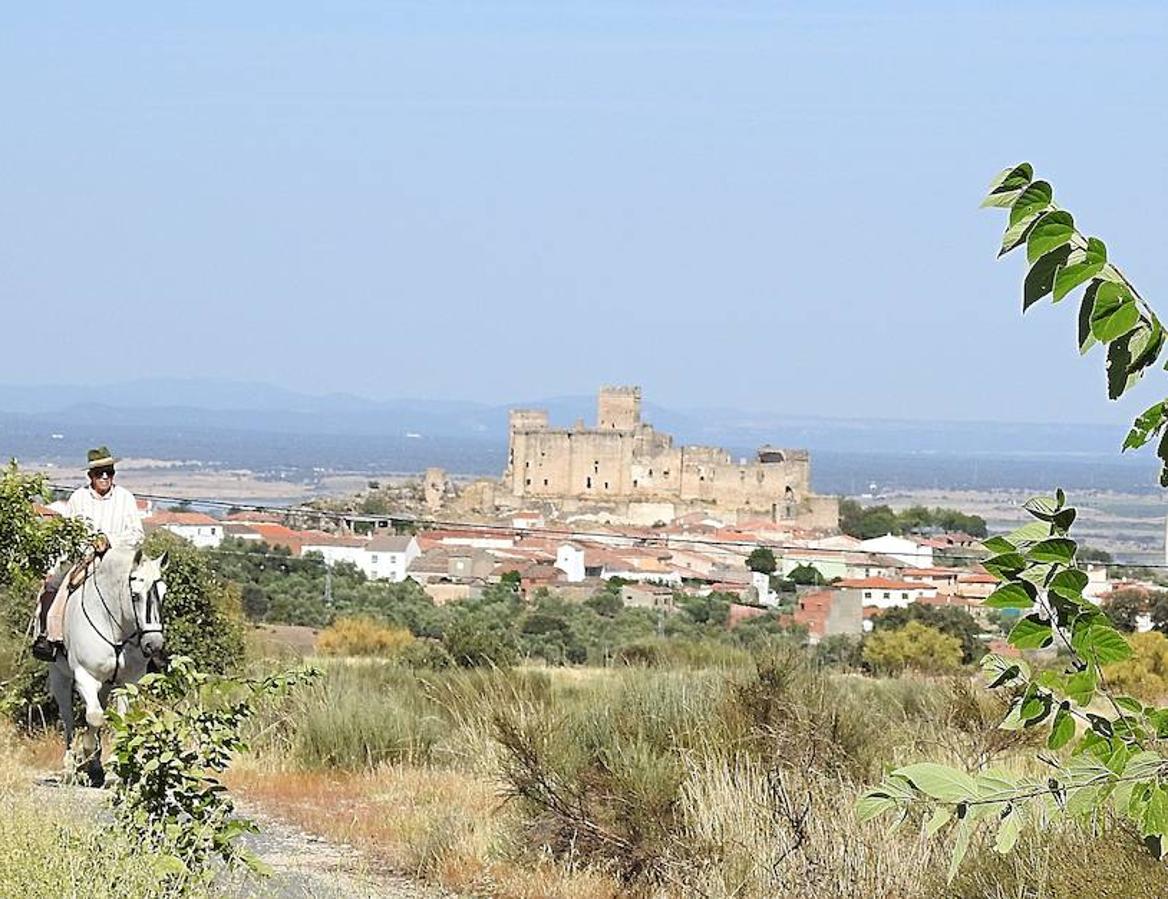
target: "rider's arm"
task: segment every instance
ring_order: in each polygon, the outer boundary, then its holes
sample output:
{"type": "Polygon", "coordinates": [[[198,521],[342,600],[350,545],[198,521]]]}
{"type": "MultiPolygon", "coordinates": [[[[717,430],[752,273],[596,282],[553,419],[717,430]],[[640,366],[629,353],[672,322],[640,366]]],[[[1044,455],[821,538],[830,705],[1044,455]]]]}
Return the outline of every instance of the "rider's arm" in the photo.
{"type": "Polygon", "coordinates": [[[139,546],[144,540],[145,536],[135,497],[128,491],[123,490],[118,499],[125,502],[125,509],[119,509],[121,521],[121,528],[119,534],[110,536],[114,544],[129,546],[139,546]]]}

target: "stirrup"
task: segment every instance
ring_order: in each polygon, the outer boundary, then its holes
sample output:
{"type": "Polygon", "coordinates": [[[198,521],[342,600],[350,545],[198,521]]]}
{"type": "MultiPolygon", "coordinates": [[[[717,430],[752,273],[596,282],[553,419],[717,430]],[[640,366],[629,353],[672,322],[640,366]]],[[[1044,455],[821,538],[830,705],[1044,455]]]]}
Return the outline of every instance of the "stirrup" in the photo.
{"type": "Polygon", "coordinates": [[[46,662],[54,662],[58,653],[62,647],[62,644],[49,641],[46,635],[41,634],[34,641],[31,647],[31,654],[35,659],[46,662]]]}

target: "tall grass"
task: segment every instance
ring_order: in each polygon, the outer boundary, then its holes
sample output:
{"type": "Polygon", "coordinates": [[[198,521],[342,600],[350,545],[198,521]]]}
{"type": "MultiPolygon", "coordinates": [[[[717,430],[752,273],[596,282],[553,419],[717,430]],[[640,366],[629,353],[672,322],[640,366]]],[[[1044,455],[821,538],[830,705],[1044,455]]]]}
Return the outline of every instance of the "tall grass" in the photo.
{"type": "MultiPolygon", "coordinates": [[[[976,843],[953,886],[945,883],[949,849],[943,840],[925,840],[916,820],[893,832],[884,822],[858,823],[852,810],[857,797],[885,768],[928,757],[976,769],[991,764],[1030,766],[1041,734],[997,730],[1004,709],[970,680],[878,680],[823,673],[796,651],[782,650],[749,665],[711,668],[623,667],[591,671],[441,671],[419,676],[391,665],[331,663],[319,685],[261,724],[254,763],[272,769],[302,769],[310,779],[344,768],[358,806],[380,792],[413,811],[352,813],[351,822],[397,820],[367,828],[320,821],[345,838],[390,843],[397,863],[458,889],[482,895],[839,896],[1005,896],[1103,895],[1114,877],[1135,895],[1164,895],[1164,868],[1133,850],[1129,836],[1110,836],[1111,822],[1097,821],[1098,835],[1079,825],[1023,840],[1007,859],[976,843]],[[1062,852],[1092,859],[1090,872],[1062,864],[1062,852]]],[[[278,776],[264,787],[279,792],[278,776]]]]}

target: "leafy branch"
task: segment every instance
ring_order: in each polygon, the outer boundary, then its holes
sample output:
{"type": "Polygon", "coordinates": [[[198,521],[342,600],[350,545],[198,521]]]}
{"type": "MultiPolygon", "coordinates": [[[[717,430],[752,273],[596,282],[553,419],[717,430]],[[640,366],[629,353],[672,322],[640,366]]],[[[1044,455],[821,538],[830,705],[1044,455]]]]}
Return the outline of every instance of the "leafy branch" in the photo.
{"type": "MultiPolygon", "coordinates": [[[[1063,759],[1039,757],[1054,770],[1045,778],[1019,776],[995,767],[972,773],[925,761],[895,769],[858,801],[857,812],[862,821],[896,810],[902,823],[915,811],[923,811],[922,827],[929,836],[950,830],[955,838],[949,876],[952,880],[976,832],[993,830],[995,850],[1008,854],[1025,825],[1041,830],[1056,820],[1095,819],[1110,813],[1129,820],[1158,859],[1168,853],[1168,710],[1110,690],[1102,667],[1129,657],[1133,650],[1095,603],[1082,595],[1089,579],[1076,560],[1077,544],[1068,536],[1077,514],[1059,489],[1053,497],[1033,497],[1024,508],[1035,520],[1006,535],[991,537],[982,543],[992,555],[981,564],[1000,582],[984,605],[1017,618],[1006,640],[1019,651],[1058,647],[1070,660],[1066,670],[1033,672],[1024,660],[989,654],[981,664],[990,688],[1010,691],[1012,698],[1001,728],[1009,731],[1048,726],[1046,749],[1064,753],[1063,759]]],[[[1025,245],[1030,268],[1023,285],[1023,312],[1049,295],[1055,304],[1080,288],[1079,347],[1084,354],[1096,343],[1106,345],[1109,397],[1117,400],[1159,359],[1165,340],[1164,326],[1127,278],[1109,259],[1102,240],[1080,234],[1070,213],[1055,207],[1050,184],[1033,180],[1033,167],[1025,163],[1003,171],[994,181],[984,205],[1010,208],[999,256],[1025,245]]],[[[1137,417],[1122,449],[1138,448],[1160,435],[1161,485],[1168,486],[1168,403],[1165,399],[1137,417]]]]}
{"type": "Polygon", "coordinates": [[[113,802],[116,821],[154,854],[159,879],[179,891],[189,885],[209,882],[214,872],[211,862],[216,859],[230,866],[242,864],[262,874],[267,868],[237,842],[242,834],[258,832],[252,821],[235,815],[234,804],[217,776],[227,768],[233,754],[246,748],[241,729],[264,697],[278,696],[320,674],[314,669],[301,669],[260,678],[227,677],[198,671],[188,657],[173,657],[165,673],[147,675],[137,684],[127,684],[117,691],[127,706],[124,712],[111,709],[108,714],[113,734],[113,752],[118,780],[113,802]]]}
{"type": "Polygon", "coordinates": [[[1059,644],[1071,660],[1066,670],[1033,672],[1026,661],[990,654],[981,665],[990,688],[1010,691],[1013,697],[1001,728],[1013,731],[1048,725],[1046,747],[1054,752],[1070,747],[1067,761],[1043,758],[1054,770],[1047,778],[1020,777],[998,768],[971,774],[952,767],[926,762],[899,768],[861,798],[856,811],[863,820],[897,809],[904,820],[914,808],[928,812],[923,827],[930,836],[950,828],[955,836],[950,878],[956,871],[977,829],[996,828],[995,850],[1009,853],[1025,824],[1040,830],[1058,818],[1075,819],[1102,815],[1106,808],[1132,821],[1158,858],[1168,849],[1168,760],[1161,749],[1168,736],[1168,708],[1151,707],[1130,696],[1113,694],[1103,678],[1102,666],[1128,658],[1132,648],[1096,605],[1081,594],[1089,579],[1076,563],[1076,543],[1067,536],[1076,514],[1060,489],[1054,497],[1032,498],[1024,507],[1035,520],[1007,535],[991,537],[982,544],[994,554],[982,564],[1000,583],[984,605],[1019,617],[1006,639],[1019,650],[1038,650],[1059,644]],[[1100,699],[1108,705],[1109,715],[1096,712],[1100,699]]]}
{"type": "MultiPolygon", "coordinates": [[[[1106,246],[1100,238],[1084,236],[1076,227],[1072,214],[1055,206],[1050,183],[1033,179],[1033,167],[1023,162],[998,174],[982,206],[1009,207],[1008,223],[1000,246],[999,257],[1025,245],[1029,269],[1023,284],[1023,312],[1049,295],[1055,304],[1082,288],[1078,319],[1078,344],[1083,355],[1097,343],[1107,346],[1106,367],[1109,399],[1118,399],[1158,362],[1167,337],[1161,321],[1123,272],[1109,259],[1106,246]]],[[[1157,454],[1161,461],[1160,485],[1168,488],[1168,399],[1155,403],[1135,419],[1121,450],[1137,449],[1159,436],[1157,454]]]]}

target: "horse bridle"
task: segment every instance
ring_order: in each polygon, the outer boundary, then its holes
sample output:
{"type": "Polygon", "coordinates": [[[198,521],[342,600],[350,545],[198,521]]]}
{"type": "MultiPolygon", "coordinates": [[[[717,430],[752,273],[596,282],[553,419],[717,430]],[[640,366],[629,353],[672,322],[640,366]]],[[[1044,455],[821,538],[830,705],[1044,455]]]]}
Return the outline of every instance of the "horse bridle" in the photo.
{"type": "MultiPolygon", "coordinates": [[[[161,598],[158,593],[159,579],[154,580],[146,593],[145,627],[138,613],[137,602],[143,595],[133,589],[133,571],[131,571],[127,584],[131,599],[130,603],[134,618],[135,630],[129,637],[119,643],[110,639],[97,627],[84,603],[84,584],[78,601],[89,625],[98,636],[114,650],[116,664],[110,682],[116,681],[125,647],[136,641],[140,649],[142,638],[150,634],[163,634],[161,619],[161,598]],[[150,621],[152,609],[154,621],[150,621]]],[[[97,581],[96,572],[100,564],[100,559],[94,566],[94,574],[86,583],[93,582],[94,590],[111,622],[117,620],[103,594],[97,581]]]]}

